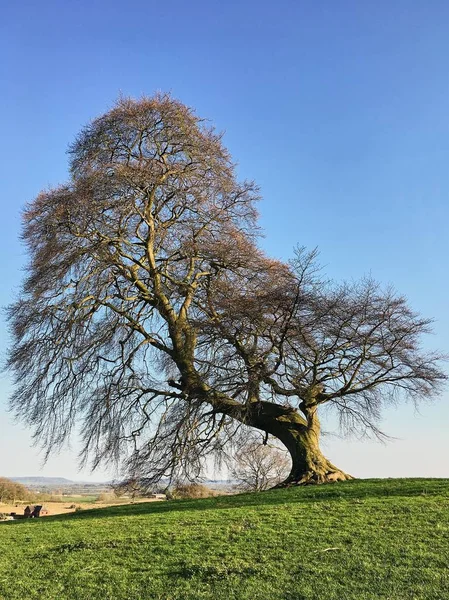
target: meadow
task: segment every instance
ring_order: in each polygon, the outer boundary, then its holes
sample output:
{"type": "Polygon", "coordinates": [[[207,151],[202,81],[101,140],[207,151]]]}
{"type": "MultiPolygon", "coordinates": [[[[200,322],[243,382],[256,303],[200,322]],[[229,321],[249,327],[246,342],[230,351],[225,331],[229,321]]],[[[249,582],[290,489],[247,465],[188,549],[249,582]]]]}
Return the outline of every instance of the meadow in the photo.
{"type": "Polygon", "coordinates": [[[444,600],[449,598],[449,480],[397,479],[393,480],[359,480],[324,486],[313,486],[205,499],[129,505],[81,511],[74,514],[0,524],[0,597],[4,600],[46,599],[63,600],[129,599],[174,600],[228,599],[251,600],[444,600]]]}

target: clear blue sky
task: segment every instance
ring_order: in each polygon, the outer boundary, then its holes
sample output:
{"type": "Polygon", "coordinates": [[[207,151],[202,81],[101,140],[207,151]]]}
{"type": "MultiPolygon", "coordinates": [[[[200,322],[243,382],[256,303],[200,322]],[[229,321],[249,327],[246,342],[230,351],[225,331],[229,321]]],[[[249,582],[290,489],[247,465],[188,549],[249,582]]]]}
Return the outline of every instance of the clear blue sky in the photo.
{"type": "MultiPolygon", "coordinates": [[[[167,90],[225,131],[225,142],[238,164],[240,176],[257,180],[262,189],[261,220],[265,230],[264,249],[278,257],[287,258],[296,243],[319,248],[329,275],[350,280],[367,273],[405,293],[413,307],[436,320],[434,337],[425,342],[449,353],[448,274],[449,232],[449,3],[443,0],[339,1],[269,0],[229,1],[202,0],[162,2],[137,0],[129,4],[113,1],[42,2],[3,3],[0,30],[1,140],[0,149],[1,202],[0,305],[8,304],[17,290],[25,258],[19,240],[20,210],[43,188],[66,180],[66,148],[83,125],[109,108],[120,93],[133,96],[167,90]]],[[[423,404],[420,416],[408,405],[387,413],[383,427],[399,439],[388,446],[327,438],[326,453],[344,469],[360,476],[449,476],[448,407],[448,393],[433,405],[423,404]],[[431,455],[430,465],[422,456],[422,443],[431,455]]],[[[9,386],[7,375],[0,379],[1,475],[31,475],[40,473],[37,450],[29,448],[30,435],[12,421],[5,409],[9,386]]],[[[87,473],[77,473],[74,450],[50,461],[41,474],[86,478],[87,473]]],[[[3,321],[0,327],[2,355],[8,343],[3,321]]],[[[101,472],[92,479],[109,475],[101,472]]]]}

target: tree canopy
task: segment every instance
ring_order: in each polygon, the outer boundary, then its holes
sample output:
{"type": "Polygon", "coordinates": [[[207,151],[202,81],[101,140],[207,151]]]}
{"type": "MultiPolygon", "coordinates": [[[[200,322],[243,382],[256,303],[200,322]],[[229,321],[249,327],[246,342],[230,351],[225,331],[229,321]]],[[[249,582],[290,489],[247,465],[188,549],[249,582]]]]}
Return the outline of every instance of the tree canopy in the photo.
{"type": "Polygon", "coordinates": [[[6,503],[10,502],[14,504],[18,500],[28,500],[32,499],[33,495],[25,486],[19,483],[4,477],[0,477],[0,503],[6,503]]]}
{"type": "Polygon", "coordinates": [[[429,331],[430,321],[412,312],[404,298],[368,279],[355,284],[336,284],[325,279],[316,264],[316,253],[299,248],[290,264],[271,259],[258,247],[257,185],[237,179],[232,161],[218,134],[187,107],[165,94],[139,100],[121,99],[114,108],[88,125],[70,147],[70,179],[67,184],[42,192],[25,210],[23,234],[30,259],[20,298],[8,309],[13,341],[8,362],[16,377],[11,405],[17,416],[33,428],[37,440],[49,452],[64,444],[77,422],[81,424],[83,439],[82,460],[91,459],[93,467],[112,459],[120,462],[129,477],[145,478],[149,484],[172,474],[198,475],[205,456],[226,451],[240,427],[253,427],[279,439],[291,453],[292,467],[287,483],[322,482],[350,477],[325,458],[319,448],[320,427],[318,412],[323,404],[335,409],[344,428],[382,435],[378,424],[382,406],[407,397],[415,401],[434,396],[447,378],[440,365],[443,356],[421,349],[421,336],[429,331]]]}

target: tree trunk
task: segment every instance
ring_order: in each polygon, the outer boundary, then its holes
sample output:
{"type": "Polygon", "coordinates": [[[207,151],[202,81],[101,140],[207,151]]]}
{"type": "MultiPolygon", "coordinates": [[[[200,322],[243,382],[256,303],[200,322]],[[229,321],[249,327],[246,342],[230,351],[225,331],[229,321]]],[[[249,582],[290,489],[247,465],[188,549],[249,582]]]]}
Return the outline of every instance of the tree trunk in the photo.
{"type": "Polygon", "coordinates": [[[264,402],[259,407],[253,411],[247,423],[278,438],[289,452],[292,460],[291,472],[285,481],[276,487],[286,487],[294,485],[317,484],[353,479],[354,478],[335,466],[323,455],[319,447],[320,425],[316,411],[316,407],[312,409],[304,409],[305,419],[293,409],[288,409],[264,402]]]}
{"type": "MultiPolygon", "coordinates": [[[[241,404],[226,397],[222,398],[218,395],[214,396],[212,404],[217,412],[226,414],[247,425],[254,427],[279,439],[289,452],[292,460],[292,468],[288,478],[277,487],[334,482],[352,479],[354,478],[333,465],[322,453],[319,446],[320,428],[316,405],[313,405],[313,396],[311,393],[308,405],[303,403],[301,407],[304,417],[299,414],[295,409],[274,403],[259,400],[257,396],[246,406],[241,404]]],[[[188,390],[190,394],[210,403],[209,392],[186,362],[180,370],[182,372],[184,389],[188,390]]]]}

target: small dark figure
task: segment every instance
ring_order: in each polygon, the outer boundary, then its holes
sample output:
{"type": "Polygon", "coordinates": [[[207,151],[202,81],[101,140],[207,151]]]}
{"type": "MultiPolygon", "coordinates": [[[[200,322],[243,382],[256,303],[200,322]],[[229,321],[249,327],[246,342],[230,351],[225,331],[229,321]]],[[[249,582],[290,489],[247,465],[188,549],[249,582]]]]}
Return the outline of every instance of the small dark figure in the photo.
{"type": "Polygon", "coordinates": [[[42,508],[42,505],[37,505],[33,507],[35,508],[34,509],[31,514],[31,517],[37,518],[40,517],[40,513],[42,508]]]}
{"type": "Polygon", "coordinates": [[[24,510],[24,517],[27,518],[31,517],[31,511],[30,506],[26,506],[26,508],[24,510]]]}

